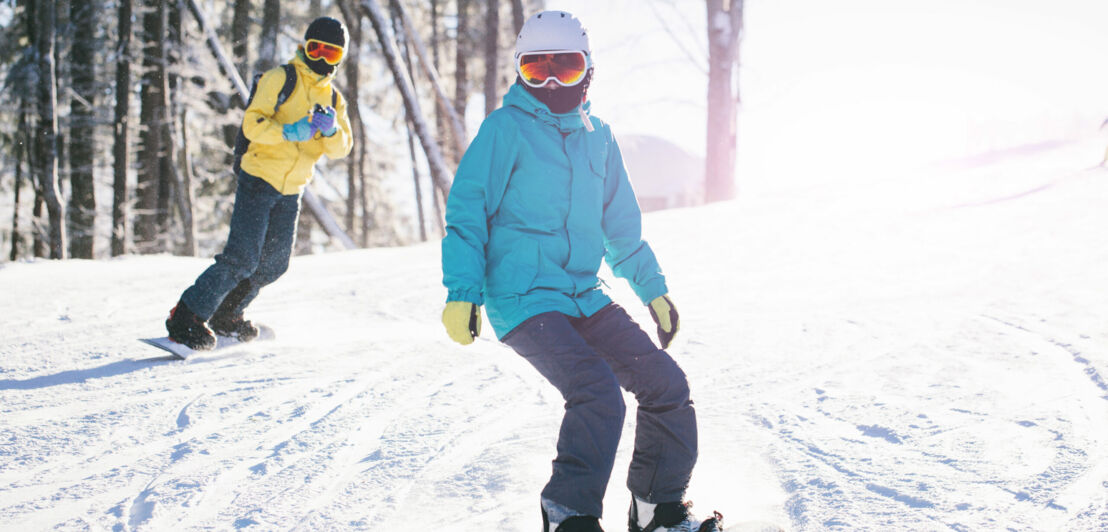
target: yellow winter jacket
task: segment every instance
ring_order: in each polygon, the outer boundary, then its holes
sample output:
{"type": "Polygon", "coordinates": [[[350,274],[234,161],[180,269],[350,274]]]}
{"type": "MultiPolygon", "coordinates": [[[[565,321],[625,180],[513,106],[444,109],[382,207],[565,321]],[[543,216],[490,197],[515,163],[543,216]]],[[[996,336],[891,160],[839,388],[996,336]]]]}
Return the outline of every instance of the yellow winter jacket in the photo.
{"type": "Polygon", "coordinates": [[[300,194],[313,175],[313,166],[322,154],[331,159],[344,158],[352,149],[352,137],[345,99],[331,84],[334,74],[322,76],[314,72],[297,54],[288,62],[294,66],[298,78],[294,89],[275,114],[274,108],[279,93],[285,82],[285,70],[280,67],[269,70],[259,79],[254,98],[244,114],[242,129],[250,144],[241,161],[243,171],[265,180],[284,195],[300,194]],[[332,105],[332,89],[335,93],[336,122],[339,130],[330,138],[318,133],[309,141],[293,142],[283,139],[283,126],[297,121],[310,114],[315,104],[325,107],[332,105]]]}

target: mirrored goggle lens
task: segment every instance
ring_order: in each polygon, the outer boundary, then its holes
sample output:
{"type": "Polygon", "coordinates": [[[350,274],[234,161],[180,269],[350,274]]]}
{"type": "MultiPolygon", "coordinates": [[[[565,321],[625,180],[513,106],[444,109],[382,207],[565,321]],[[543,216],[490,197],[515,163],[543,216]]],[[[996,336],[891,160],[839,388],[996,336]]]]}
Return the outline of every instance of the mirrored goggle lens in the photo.
{"type": "Polygon", "coordinates": [[[538,86],[551,79],[555,79],[561,84],[567,86],[574,86],[583,79],[587,69],[587,62],[584,54],[579,52],[561,52],[557,53],[546,53],[524,54],[519,57],[518,70],[524,81],[531,85],[538,86]]]}
{"type": "Polygon", "coordinates": [[[341,60],[343,56],[343,48],[336,45],[312,39],[306,42],[305,51],[306,56],[312,60],[317,60],[322,59],[329,64],[334,65],[338,64],[341,60]]]}

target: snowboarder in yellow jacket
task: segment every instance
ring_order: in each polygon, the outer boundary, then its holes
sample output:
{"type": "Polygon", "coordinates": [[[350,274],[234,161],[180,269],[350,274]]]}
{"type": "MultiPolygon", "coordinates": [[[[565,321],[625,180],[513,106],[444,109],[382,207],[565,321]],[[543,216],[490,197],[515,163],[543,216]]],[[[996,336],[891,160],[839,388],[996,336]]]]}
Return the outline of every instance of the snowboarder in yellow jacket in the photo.
{"type": "Polygon", "coordinates": [[[248,341],[258,336],[258,328],[243,317],[244,310],[263,287],[278,279],[287,269],[294,242],[302,192],[313,175],[313,166],[322,154],[334,159],[346,157],[353,146],[345,99],[331,83],[343,59],[348,34],[342,23],[334,18],[322,17],[311,22],[294,57],[285,65],[265,72],[257,82],[242,123],[242,134],[250,142],[237,165],[237,188],[228,239],[224,250],[182,295],[166,322],[170,338],[195,350],[211,349],[215,344],[215,333],[248,341]]]}

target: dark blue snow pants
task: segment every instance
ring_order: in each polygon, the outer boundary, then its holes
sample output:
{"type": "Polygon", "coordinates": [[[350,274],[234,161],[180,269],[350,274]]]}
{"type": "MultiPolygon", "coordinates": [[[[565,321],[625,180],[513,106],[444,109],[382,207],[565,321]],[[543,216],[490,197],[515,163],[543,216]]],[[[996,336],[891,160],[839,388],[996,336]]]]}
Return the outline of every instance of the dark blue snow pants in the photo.
{"type": "Polygon", "coordinates": [[[502,340],[528,361],[560,391],[566,402],[551,479],[542,493],[543,497],[587,515],[601,517],[603,498],[612,470],[626,410],[620,386],[633,393],[638,403],[634,451],[627,482],[630,491],[644,501],[658,503],[682,500],[697,457],[697,423],[685,374],[665,351],[657,348],[651,339],[630,317],[623,308],[613,303],[589,317],[577,318],[554,312],[535,315],[508,333],[502,340]]]}
{"type": "Polygon", "coordinates": [[[180,298],[194,314],[206,320],[212,316],[227,296],[234,291],[232,308],[223,309],[234,315],[240,314],[258,294],[260,289],[276,280],[287,270],[294,243],[300,205],[300,194],[284,195],[262,179],[240,170],[227,243],[222,252],[215,257],[215,263],[204,271],[180,298]]]}

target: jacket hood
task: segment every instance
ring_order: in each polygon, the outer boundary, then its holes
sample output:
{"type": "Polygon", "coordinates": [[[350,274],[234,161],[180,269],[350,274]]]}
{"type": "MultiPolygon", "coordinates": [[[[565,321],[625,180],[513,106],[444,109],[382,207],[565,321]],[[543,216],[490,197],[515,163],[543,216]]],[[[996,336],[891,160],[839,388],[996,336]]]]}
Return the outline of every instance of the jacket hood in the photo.
{"type": "Polygon", "coordinates": [[[584,119],[592,105],[588,100],[570,112],[559,114],[552,113],[546,105],[531,94],[518,83],[512,85],[503,99],[503,105],[517,108],[535,117],[541,121],[557,128],[561,132],[566,133],[585,128],[584,119]]]}

